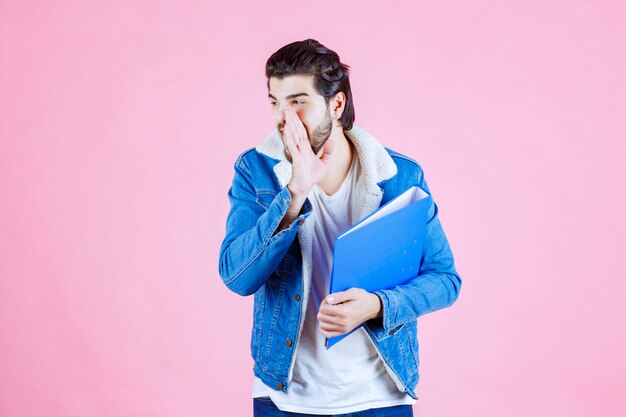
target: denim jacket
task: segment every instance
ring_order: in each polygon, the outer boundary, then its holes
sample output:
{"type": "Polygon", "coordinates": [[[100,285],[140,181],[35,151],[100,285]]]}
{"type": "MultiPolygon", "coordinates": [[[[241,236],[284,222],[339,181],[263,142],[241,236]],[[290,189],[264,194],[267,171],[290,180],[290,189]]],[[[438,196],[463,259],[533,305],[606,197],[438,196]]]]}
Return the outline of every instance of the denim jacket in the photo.
{"type": "MultiPolygon", "coordinates": [[[[228,193],[230,208],[226,221],[226,233],[219,252],[219,273],[225,285],[231,290],[243,296],[254,295],[251,353],[254,361],[253,371],[268,387],[288,393],[295,357],[308,301],[312,267],[311,244],[314,216],[310,216],[312,208],[310,201],[306,200],[297,218],[286,228],[274,234],[291,203],[291,194],[286,186],[291,177],[291,165],[283,155],[283,142],[275,129],[263,142],[239,155],[234,165],[234,178],[228,193]]],[[[452,305],[459,295],[462,280],[456,271],[452,252],[438,217],[438,208],[433,198],[427,224],[421,264],[418,275],[406,284],[375,292],[382,301],[382,318],[368,320],[363,327],[399,390],[416,399],[415,388],[419,379],[419,358],[416,319],[425,314],[452,305]]],[[[353,218],[359,220],[412,186],[417,185],[431,194],[419,164],[412,159],[382,146],[371,134],[356,126],[343,132],[355,146],[362,169],[356,184],[353,218]]]]}

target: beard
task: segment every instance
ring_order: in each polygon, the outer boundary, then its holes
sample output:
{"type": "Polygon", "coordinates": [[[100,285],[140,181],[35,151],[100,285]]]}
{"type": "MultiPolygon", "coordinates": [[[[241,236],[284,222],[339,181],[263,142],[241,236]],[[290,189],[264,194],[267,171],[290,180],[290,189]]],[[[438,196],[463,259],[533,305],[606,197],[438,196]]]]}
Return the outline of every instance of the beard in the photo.
{"type": "MultiPolygon", "coordinates": [[[[317,155],[324,145],[330,136],[332,129],[332,119],[330,115],[330,110],[328,105],[326,114],[324,118],[320,123],[311,133],[305,125],[305,129],[307,132],[309,142],[314,153],[317,155]]],[[[284,154],[287,160],[292,164],[292,158],[286,146],[284,148],[284,154]]],[[[285,134],[279,131],[281,138],[285,134]]]]}

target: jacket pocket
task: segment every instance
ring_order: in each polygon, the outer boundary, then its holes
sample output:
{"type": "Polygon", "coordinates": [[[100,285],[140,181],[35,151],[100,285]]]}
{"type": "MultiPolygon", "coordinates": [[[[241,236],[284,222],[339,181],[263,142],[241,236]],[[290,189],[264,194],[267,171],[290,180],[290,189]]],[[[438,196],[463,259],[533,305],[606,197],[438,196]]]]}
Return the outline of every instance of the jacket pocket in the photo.
{"type": "Polygon", "coordinates": [[[399,363],[404,363],[405,375],[408,381],[412,381],[417,373],[416,349],[418,348],[414,344],[416,338],[412,335],[414,323],[410,322],[400,326],[393,336],[398,350],[398,356],[399,363]]]}
{"type": "Polygon", "coordinates": [[[407,352],[410,356],[406,358],[407,364],[414,368],[414,372],[417,373],[418,371],[420,361],[419,360],[419,345],[417,335],[417,320],[405,324],[406,333],[408,341],[409,352],[407,352]]]}

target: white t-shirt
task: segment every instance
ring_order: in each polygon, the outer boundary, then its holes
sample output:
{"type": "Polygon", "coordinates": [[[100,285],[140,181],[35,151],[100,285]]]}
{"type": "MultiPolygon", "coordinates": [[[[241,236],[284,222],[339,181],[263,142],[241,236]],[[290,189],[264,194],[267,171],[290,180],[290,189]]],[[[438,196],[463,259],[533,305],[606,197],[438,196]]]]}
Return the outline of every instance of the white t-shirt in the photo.
{"type": "Polygon", "coordinates": [[[328,295],[335,237],[356,222],[352,217],[352,197],[357,179],[360,174],[360,165],[355,151],[350,170],[338,191],[330,196],[315,185],[308,196],[311,203],[315,217],[312,251],[313,261],[311,291],[308,300],[301,338],[296,348],[293,374],[288,394],[268,388],[258,377],[254,377],[252,397],[269,396],[280,410],[308,414],[343,414],[375,408],[406,404],[413,405],[417,400],[400,391],[389,375],[372,342],[362,327],[355,331],[328,350],[325,347],[325,337],[320,331],[317,317],[319,306],[324,298],[328,295]]]}

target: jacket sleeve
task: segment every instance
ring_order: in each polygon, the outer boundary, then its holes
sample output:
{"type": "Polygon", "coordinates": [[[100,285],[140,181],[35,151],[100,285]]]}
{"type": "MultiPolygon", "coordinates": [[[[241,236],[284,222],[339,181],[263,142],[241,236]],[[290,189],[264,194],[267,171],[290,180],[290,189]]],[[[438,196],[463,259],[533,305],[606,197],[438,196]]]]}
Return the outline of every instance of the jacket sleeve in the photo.
{"type": "Polygon", "coordinates": [[[235,293],[246,296],[255,293],[264,283],[280,263],[294,239],[301,224],[311,212],[311,204],[307,199],[298,217],[286,228],[275,234],[276,230],[287,211],[291,202],[291,194],[286,185],[277,193],[267,208],[263,207],[253,186],[250,171],[240,156],[235,163],[233,181],[228,193],[230,208],[226,222],[226,233],[219,252],[219,273],[225,285],[235,293]]]}
{"type": "MultiPolygon", "coordinates": [[[[452,305],[458,297],[461,287],[462,281],[456,270],[452,252],[438,216],[438,208],[433,199],[429,219],[426,226],[421,264],[418,275],[408,283],[386,290],[374,291],[381,301],[383,313],[381,318],[369,320],[366,324],[379,341],[391,335],[403,325],[414,320],[423,315],[452,305]]],[[[418,186],[432,195],[424,178],[423,172],[420,168],[417,180],[418,186]]]]}

